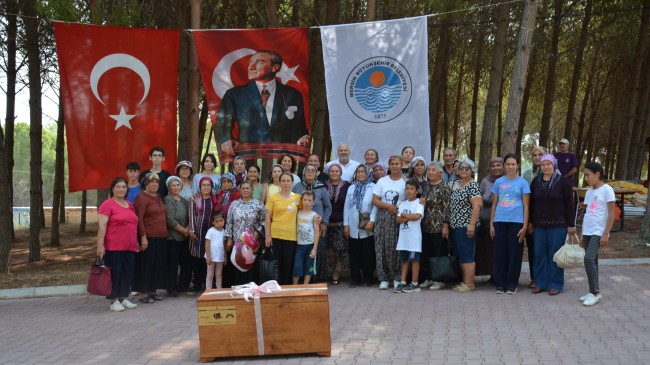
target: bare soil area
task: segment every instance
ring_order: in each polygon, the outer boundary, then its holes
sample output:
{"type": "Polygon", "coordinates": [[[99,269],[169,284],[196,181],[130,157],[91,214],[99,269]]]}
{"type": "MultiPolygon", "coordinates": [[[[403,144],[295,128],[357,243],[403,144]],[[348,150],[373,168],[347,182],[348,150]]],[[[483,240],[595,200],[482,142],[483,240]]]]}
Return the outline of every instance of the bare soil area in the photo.
{"type": "MultiPolygon", "coordinates": [[[[0,289],[48,286],[85,284],[90,266],[96,256],[96,241],[97,223],[88,223],[86,233],[79,233],[79,225],[75,223],[66,223],[61,225],[61,247],[54,247],[49,245],[51,232],[50,227],[43,229],[41,235],[42,248],[41,253],[41,260],[36,262],[28,262],[28,249],[29,231],[25,229],[16,231],[16,239],[11,249],[10,270],[8,274],[0,274],[0,289]]],[[[645,242],[638,238],[642,218],[626,219],[626,231],[612,233],[609,245],[601,249],[600,258],[641,258],[650,257],[650,249],[645,242]]],[[[618,228],[618,220],[614,227],[618,228]]]]}

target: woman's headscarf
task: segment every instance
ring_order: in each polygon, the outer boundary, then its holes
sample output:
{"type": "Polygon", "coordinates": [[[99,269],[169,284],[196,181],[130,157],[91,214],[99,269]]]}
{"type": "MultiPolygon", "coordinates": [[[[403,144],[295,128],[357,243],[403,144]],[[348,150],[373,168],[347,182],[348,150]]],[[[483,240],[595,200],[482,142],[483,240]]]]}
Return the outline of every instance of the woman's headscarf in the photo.
{"type": "MultiPolygon", "coordinates": [[[[557,160],[552,154],[545,154],[540,157],[540,169],[542,162],[547,161],[551,162],[553,164],[554,170],[553,174],[551,176],[548,187],[549,191],[553,185],[557,181],[562,178],[560,173],[558,169],[557,160]]],[[[541,189],[543,186],[543,174],[539,174],[539,185],[541,189]]]]}
{"type": "Polygon", "coordinates": [[[182,182],[180,178],[176,176],[171,176],[167,178],[166,183],[168,190],[172,182],[176,181],[180,183],[182,187],[182,182]]]}
{"type": "MultiPolygon", "coordinates": [[[[380,176],[380,178],[386,176],[387,167],[386,166],[383,162],[376,162],[372,168],[371,174],[372,176],[372,171],[374,171],[374,168],[378,166],[381,167],[381,168],[383,172],[382,176],[380,176]]],[[[374,176],[373,177],[374,179],[374,176]]]]}
{"type": "Polygon", "coordinates": [[[222,208],[228,205],[232,193],[236,191],[237,191],[236,186],[237,186],[236,179],[235,175],[232,173],[226,173],[222,175],[221,179],[227,179],[231,181],[233,185],[231,189],[227,190],[227,191],[223,189],[223,183],[221,184],[222,186],[221,192],[224,194],[219,197],[221,208],[222,208]]]}
{"type": "MultiPolygon", "coordinates": [[[[338,184],[339,185],[334,186],[328,178],[325,184],[329,193],[330,199],[334,202],[338,201],[341,189],[347,182],[341,179],[338,184]]],[[[338,166],[342,174],[343,170],[342,165],[337,162],[332,162],[328,168],[328,176],[330,171],[333,166],[338,166]]]]}
{"type": "Polygon", "coordinates": [[[367,166],[361,164],[360,167],[363,167],[366,173],[366,177],[363,181],[357,179],[357,174],[358,166],[357,168],[352,178],[352,183],[355,188],[352,198],[352,205],[361,211],[361,207],[363,199],[366,189],[367,185],[372,181],[372,175],[369,171],[367,166]]]}
{"type": "MultiPolygon", "coordinates": [[[[415,177],[414,174],[414,168],[418,161],[422,161],[424,164],[426,169],[426,163],[425,159],[421,156],[415,156],[409,164],[408,179],[415,177]]],[[[424,174],[423,176],[426,180],[426,170],[424,174]]]]}
{"type": "MultiPolygon", "coordinates": [[[[500,163],[503,167],[504,163],[504,162],[502,158],[500,157],[494,157],[489,160],[490,171],[492,166],[495,163],[500,163]]],[[[490,182],[494,183],[498,177],[504,176],[503,175],[496,177],[491,174],[491,171],[486,177],[490,182]]]]}
{"type": "Polygon", "coordinates": [[[318,167],[314,164],[308,164],[304,167],[302,175],[303,178],[300,183],[304,186],[305,186],[307,190],[315,190],[313,189],[324,187],[323,183],[317,179],[317,176],[314,179],[311,183],[307,183],[305,176],[306,170],[308,166],[313,166],[316,170],[316,176],[319,172],[318,167]]]}
{"type": "Polygon", "coordinates": [[[233,160],[232,164],[233,168],[233,174],[232,174],[235,179],[230,181],[233,181],[233,188],[237,186],[243,181],[247,180],[247,172],[246,167],[245,167],[244,172],[236,174],[235,176],[234,171],[234,162],[241,158],[242,162],[243,160],[244,166],[246,166],[246,162],[244,158],[241,156],[236,156],[233,160]]]}

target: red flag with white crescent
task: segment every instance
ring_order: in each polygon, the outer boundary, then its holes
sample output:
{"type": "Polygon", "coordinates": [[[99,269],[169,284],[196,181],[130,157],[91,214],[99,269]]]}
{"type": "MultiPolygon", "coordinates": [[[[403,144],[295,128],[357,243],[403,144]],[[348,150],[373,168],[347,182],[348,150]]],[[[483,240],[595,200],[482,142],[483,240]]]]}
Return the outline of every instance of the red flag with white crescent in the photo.
{"type": "Polygon", "coordinates": [[[74,24],[54,22],[67,139],[69,172],[69,192],[108,188],[114,177],[125,176],[126,163],[133,161],[138,162],[143,170],[150,168],[149,151],[152,147],[159,146],[165,150],[164,169],[172,170],[176,162],[177,90],[179,30],[154,30],[74,24]]]}
{"type": "Polygon", "coordinates": [[[192,32],[197,53],[199,67],[207,99],[221,163],[231,162],[235,155],[243,156],[246,160],[261,158],[277,158],[286,153],[293,155],[299,160],[306,161],[310,149],[308,83],[308,31],[304,28],[281,28],[275,29],[219,30],[204,30],[192,32]],[[268,82],[270,91],[268,100],[261,95],[268,82]]]}

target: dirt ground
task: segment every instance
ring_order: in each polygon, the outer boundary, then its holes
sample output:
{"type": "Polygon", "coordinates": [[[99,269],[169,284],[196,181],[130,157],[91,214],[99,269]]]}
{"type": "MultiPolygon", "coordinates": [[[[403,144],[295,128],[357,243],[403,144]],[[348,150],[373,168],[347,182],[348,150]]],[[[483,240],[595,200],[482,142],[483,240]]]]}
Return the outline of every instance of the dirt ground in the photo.
{"type": "MultiPolygon", "coordinates": [[[[0,289],[47,286],[86,284],[89,267],[95,256],[97,223],[89,223],[85,233],[79,233],[79,224],[67,223],[61,226],[61,247],[53,247],[49,245],[51,232],[49,227],[42,230],[41,237],[42,247],[41,251],[42,259],[37,262],[28,262],[28,244],[29,230],[16,230],[16,240],[11,250],[10,267],[10,274],[0,274],[0,289]]],[[[650,257],[650,247],[638,238],[639,230],[642,218],[626,219],[626,231],[612,233],[609,245],[601,249],[600,258],[635,258],[650,257]]],[[[614,229],[618,228],[619,221],[616,221],[614,229]]]]}

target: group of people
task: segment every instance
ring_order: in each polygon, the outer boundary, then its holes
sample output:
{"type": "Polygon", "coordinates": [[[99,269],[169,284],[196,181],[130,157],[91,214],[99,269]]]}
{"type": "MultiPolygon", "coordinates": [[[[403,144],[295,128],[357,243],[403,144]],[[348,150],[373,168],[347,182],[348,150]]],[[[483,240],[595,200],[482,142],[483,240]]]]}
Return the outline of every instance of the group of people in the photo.
{"type": "MultiPolygon", "coordinates": [[[[564,289],[563,270],[552,261],[554,253],[564,244],[566,235],[575,233],[575,218],[571,177],[577,171],[569,157],[559,160],[542,147],[536,147],[532,154],[533,168],[518,176],[521,160],[513,153],[490,160],[490,172],[480,184],[475,181],[476,166],[469,158],[458,160],[455,149],[445,148],[442,162],[427,162],[409,145],[383,163],[376,149],[366,150],[363,163],[350,159],[350,145],[344,144],[337,147],[337,158],[321,167],[318,155],[310,155],[299,177],[293,155],[283,155],[271,169],[268,179],[262,182],[258,165],[248,165],[241,156],[234,159],[231,173],[216,173],[217,158],[208,152],[203,158],[198,173],[189,161],[178,162],[172,174],[161,168],[165,152],[157,146],[150,151],[151,169],[141,172],[137,163],[127,164],[126,178],[118,177],[110,184],[110,198],[99,207],[98,253],[112,269],[113,291],[108,297],[111,311],[120,311],[137,307],[127,299],[131,291],[138,292],[141,304],[164,300],[157,290],[166,290],[168,296],[259,281],[259,258],[270,254],[278,261],[280,285],[319,281],[339,285],[342,271],[350,270],[350,287],[371,286],[377,278],[380,290],[387,290],[392,282],[394,291],[408,293],[424,289],[439,290],[452,283],[432,280],[428,258],[456,255],[460,266],[461,280],[452,290],[463,293],[475,290],[474,276],[490,274],[497,294],[517,292],[525,241],[528,248],[532,292],[556,295],[564,289]]],[[[586,306],[599,302],[597,255],[599,245],[605,244],[613,222],[613,190],[603,183],[603,167],[591,162],[585,166],[585,179],[591,187],[584,201],[588,206],[582,235],[587,252],[585,262],[590,292],[581,299],[586,306]]]]}

